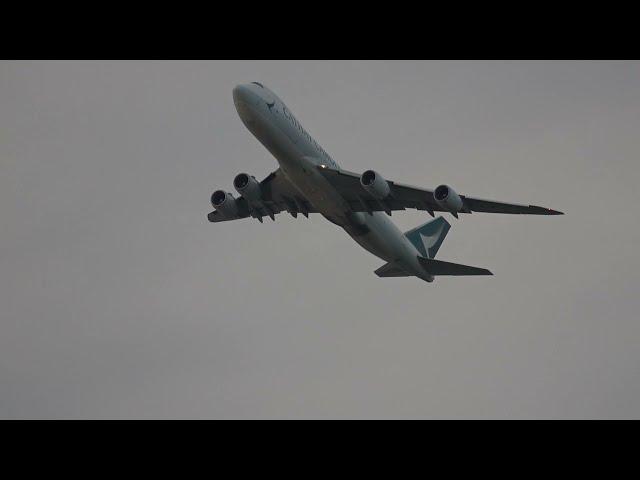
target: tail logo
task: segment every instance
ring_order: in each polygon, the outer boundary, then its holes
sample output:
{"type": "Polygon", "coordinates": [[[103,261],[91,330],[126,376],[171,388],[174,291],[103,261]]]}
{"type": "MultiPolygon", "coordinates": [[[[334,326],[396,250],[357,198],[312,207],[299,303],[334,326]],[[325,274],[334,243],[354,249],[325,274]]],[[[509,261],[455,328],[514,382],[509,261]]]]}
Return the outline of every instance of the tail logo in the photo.
{"type": "Polygon", "coordinates": [[[428,252],[440,239],[444,225],[441,224],[436,231],[428,235],[423,234],[425,233],[420,232],[421,239],[424,246],[428,252]]]}

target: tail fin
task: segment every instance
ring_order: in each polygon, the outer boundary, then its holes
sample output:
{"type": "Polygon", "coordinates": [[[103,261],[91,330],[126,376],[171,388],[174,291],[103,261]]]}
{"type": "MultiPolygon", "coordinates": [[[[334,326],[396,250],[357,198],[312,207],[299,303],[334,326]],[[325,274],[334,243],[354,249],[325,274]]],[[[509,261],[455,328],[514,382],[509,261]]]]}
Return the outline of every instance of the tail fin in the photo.
{"type": "Polygon", "coordinates": [[[483,275],[493,275],[489,270],[482,268],[464,265],[448,262],[421,257],[417,257],[423,267],[430,275],[437,276],[441,276],[445,275],[454,276],[483,275]]]}
{"type": "Polygon", "coordinates": [[[404,233],[405,237],[411,242],[422,256],[430,259],[434,258],[450,228],[450,224],[441,216],[424,224],[414,228],[404,233]]]}

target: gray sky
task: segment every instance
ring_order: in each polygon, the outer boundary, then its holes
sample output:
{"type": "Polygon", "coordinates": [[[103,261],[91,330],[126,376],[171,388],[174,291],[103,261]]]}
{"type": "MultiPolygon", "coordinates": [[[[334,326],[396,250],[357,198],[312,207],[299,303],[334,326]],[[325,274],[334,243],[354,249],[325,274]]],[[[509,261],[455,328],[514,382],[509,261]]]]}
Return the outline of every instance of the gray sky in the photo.
{"type": "MultiPolygon", "coordinates": [[[[137,62],[0,62],[0,418],[640,418],[640,221],[640,62],[137,62]],[[342,167],[358,172],[373,167],[389,179],[430,188],[446,181],[460,192],[484,198],[542,205],[567,212],[565,216],[547,217],[476,214],[455,220],[438,258],[490,268],[494,278],[438,278],[432,285],[414,278],[379,279],[372,272],[384,262],[364,251],[340,229],[315,214],[309,219],[279,216],[276,222],[248,220],[216,225],[206,222],[211,191],[218,188],[232,189],[232,177],[244,170],[262,179],[278,164],[244,127],[233,108],[232,86],[254,80],[264,82],[285,101],[307,130],[342,167]]],[[[404,231],[428,219],[426,213],[408,211],[392,216],[404,231]]]]}

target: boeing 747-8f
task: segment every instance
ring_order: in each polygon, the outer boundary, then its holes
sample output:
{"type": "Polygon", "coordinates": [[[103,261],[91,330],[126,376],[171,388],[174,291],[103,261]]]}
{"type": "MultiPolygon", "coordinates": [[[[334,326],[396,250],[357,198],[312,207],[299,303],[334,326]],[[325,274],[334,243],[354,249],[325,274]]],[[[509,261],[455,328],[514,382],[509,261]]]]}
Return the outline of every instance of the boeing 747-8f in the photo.
{"type": "Polygon", "coordinates": [[[276,214],[285,211],[295,217],[300,214],[320,213],[328,220],[344,229],[358,244],[387,263],[374,271],[380,277],[394,277],[415,276],[428,282],[441,275],[493,275],[487,269],[441,261],[434,258],[450,227],[449,223],[441,216],[403,234],[390,219],[392,211],[410,208],[427,211],[434,218],[434,212],[448,212],[458,219],[458,214],[481,212],[516,214],[559,215],[563,212],[537,206],[513,204],[479,199],[459,194],[448,185],[440,185],[432,191],[385,180],[377,171],[369,170],[360,175],[342,169],[305,130],[284,103],[270,90],[257,82],[236,86],[233,91],[233,100],[241,120],[249,130],[277,160],[280,167],[259,183],[251,174],[239,173],[232,182],[240,197],[222,190],[215,191],[210,199],[215,210],[207,215],[210,222],[219,222],[252,217],[262,222],[265,215],[274,220],[276,214]]]}

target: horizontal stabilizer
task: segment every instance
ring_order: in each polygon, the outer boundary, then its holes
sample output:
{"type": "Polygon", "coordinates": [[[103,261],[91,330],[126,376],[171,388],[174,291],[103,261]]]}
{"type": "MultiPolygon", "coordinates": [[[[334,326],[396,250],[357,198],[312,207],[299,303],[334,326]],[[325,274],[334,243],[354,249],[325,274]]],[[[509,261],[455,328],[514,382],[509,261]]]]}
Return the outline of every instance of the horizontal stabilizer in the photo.
{"type": "Polygon", "coordinates": [[[443,261],[421,257],[418,258],[421,264],[428,273],[434,276],[457,276],[480,275],[493,275],[489,270],[482,268],[459,264],[443,261]]]}
{"type": "Polygon", "coordinates": [[[390,262],[375,270],[375,274],[380,277],[402,277],[413,276],[404,270],[394,263],[390,262]]]}

